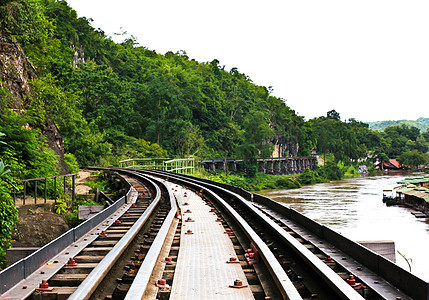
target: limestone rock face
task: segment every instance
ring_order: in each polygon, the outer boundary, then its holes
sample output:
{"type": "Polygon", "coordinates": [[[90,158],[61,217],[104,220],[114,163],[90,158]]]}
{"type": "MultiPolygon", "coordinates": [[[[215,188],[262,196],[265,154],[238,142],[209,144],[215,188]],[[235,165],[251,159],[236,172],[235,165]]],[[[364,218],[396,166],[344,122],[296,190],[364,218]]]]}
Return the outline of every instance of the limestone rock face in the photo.
{"type": "MultiPolygon", "coordinates": [[[[25,100],[31,93],[31,87],[29,81],[36,78],[36,69],[25,55],[20,45],[0,33],[0,87],[6,90],[6,95],[0,94],[1,97],[6,97],[7,101],[7,107],[21,111],[25,110],[25,100]]],[[[58,167],[61,174],[65,174],[69,172],[68,167],[64,161],[64,154],[63,141],[60,133],[54,122],[46,118],[45,122],[38,124],[42,132],[47,138],[49,147],[53,150],[58,159],[58,167]]],[[[4,108],[0,106],[0,112],[4,108]]]]}
{"type": "Polygon", "coordinates": [[[35,69],[34,67],[25,56],[20,46],[6,37],[0,34],[0,80],[1,78],[0,86],[7,89],[6,90],[11,94],[6,96],[10,99],[11,106],[19,109],[23,109],[23,104],[25,97],[31,92],[28,80],[35,78],[35,69]]]}

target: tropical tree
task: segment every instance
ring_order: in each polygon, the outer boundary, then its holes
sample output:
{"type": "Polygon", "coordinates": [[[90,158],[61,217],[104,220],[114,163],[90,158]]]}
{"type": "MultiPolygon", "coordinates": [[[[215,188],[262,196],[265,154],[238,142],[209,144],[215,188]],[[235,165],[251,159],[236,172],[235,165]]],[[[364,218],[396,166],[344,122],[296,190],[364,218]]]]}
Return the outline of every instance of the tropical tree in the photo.
{"type": "MultiPolygon", "coordinates": [[[[18,220],[17,210],[14,203],[9,190],[11,186],[10,169],[8,169],[6,164],[0,158],[0,265],[5,263],[6,254],[5,250],[10,246],[10,239],[16,224],[18,220]]],[[[6,135],[0,132],[0,139],[6,135]]],[[[0,141],[1,145],[6,145],[5,141],[0,141]]]]}
{"type": "Polygon", "coordinates": [[[410,150],[412,151],[407,151],[401,154],[400,158],[399,159],[400,163],[405,166],[410,166],[411,168],[415,168],[428,162],[428,156],[423,153],[416,150],[410,150]]]}

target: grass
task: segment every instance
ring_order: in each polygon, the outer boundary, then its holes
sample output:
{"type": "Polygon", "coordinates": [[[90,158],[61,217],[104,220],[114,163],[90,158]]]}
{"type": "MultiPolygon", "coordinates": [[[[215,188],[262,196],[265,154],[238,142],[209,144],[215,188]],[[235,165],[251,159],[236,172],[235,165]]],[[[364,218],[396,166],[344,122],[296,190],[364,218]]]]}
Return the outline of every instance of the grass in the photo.
{"type": "Polygon", "coordinates": [[[265,189],[292,188],[298,188],[302,185],[291,175],[269,175],[262,173],[258,173],[253,177],[248,177],[242,174],[230,174],[226,175],[222,172],[214,174],[198,174],[195,176],[201,175],[201,177],[218,182],[224,183],[239,187],[249,191],[257,191],[265,189]]]}

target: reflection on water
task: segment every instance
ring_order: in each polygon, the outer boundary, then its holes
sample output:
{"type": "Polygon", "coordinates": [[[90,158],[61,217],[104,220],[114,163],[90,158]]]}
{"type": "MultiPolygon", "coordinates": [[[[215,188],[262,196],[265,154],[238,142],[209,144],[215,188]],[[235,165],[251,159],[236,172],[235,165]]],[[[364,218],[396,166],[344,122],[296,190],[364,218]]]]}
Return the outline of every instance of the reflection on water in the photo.
{"type": "MultiPolygon", "coordinates": [[[[397,186],[397,182],[407,177],[402,175],[387,175],[372,177],[364,177],[314,185],[292,190],[274,190],[257,192],[276,201],[285,203],[288,207],[293,208],[314,220],[325,225],[355,241],[376,240],[393,240],[397,249],[408,258],[412,258],[412,273],[427,281],[429,280],[429,258],[427,253],[429,249],[429,219],[418,219],[413,216],[408,208],[395,206],[387,207],[382,201],[382,191],[397,186]]],[[[397,254],[396,258],[397,264],[408,270],[405,260],[397,254]]]]}

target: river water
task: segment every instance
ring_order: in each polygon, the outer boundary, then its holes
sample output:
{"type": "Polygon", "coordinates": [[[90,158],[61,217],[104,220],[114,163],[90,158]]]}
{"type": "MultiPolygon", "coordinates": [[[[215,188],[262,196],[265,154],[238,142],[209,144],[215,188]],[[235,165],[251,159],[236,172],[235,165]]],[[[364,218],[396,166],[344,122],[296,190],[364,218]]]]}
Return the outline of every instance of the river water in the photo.
{"type": "MultiPolygon", "coordinates": [[[[310,218],[320,223],[328,226],[332,229],[355,241],[382,240],[394,240],[396,249],[412,261],[411,266],[411,273],[429,282],[429,219],[416,218],[408,208],[396,206],[386,206],[382,201],[382,194],[384,189],[393,189],[399,181],[411,175],[396,174],[370,177],[363,177],[313,185],[291,190],[269,190],[256,192],[268,197],[300,212],[310,218]]],[[[406,260],[396,252],[396,263],[404,269],[409,270],[406,260]]]]}

